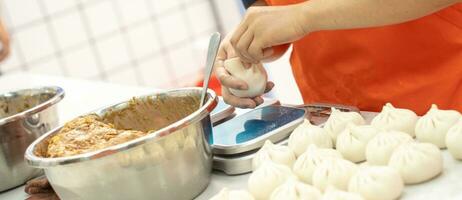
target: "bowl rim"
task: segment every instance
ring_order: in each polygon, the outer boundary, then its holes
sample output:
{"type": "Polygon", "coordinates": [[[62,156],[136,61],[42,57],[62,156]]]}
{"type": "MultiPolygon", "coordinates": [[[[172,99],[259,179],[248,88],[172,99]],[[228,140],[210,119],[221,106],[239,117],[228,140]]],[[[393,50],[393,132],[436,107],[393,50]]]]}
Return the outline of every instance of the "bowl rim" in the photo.
{"type": "Polygon", "coordinates": [[[7,92],[0,94],[0,96],[13,96],[18,95],[27,91],[36,91],[40,92],[51,91],[55,93],[54,96],[47,100],[37,105],[18,113],[2,118],[0,118],[0,126],[10,122],[20,120],[18,119],[23,119],[44,110],[56,104],[64,98],[65,94],[64,90],[60,87],[56,86],[43,86],[41,87],[37,87],[21,89],[7,92]]]}
{"type": "MultiPolygon", "coordinates": [[[[24,155],[25,159],[30,166],[38,168],[46,168],[59,165],[63,165],[101,158],[107,156],[130,149],[156,139],[166,136],[189,125],[210,114],[211,111],[215,108],[218,103],[218,99],[216,94],[213,90],[208,89],[207,93],[209,97],[206,103],[200,108],[183,118],[165,127],[138,138],[119,144],[98,150],[72,156],[51,158],[39,157],[34,154],[34,150],[37,145],[50,135],[61,129],[63,125],[51,130],[40,137],[30,144],[26,150],[24,155]]],[[[135,96],[135,98],[144,98],[155,95],[173,93],[188,90],[201,92],[203,88],[195,87],[187,87],[185,88],[162,90],[152,93],[139,96],[135,96]]],[[[99,114],[105,110],[130,101],[133,97],[132,98],[107,106],[98,109],[86,114],[94,113],[99,114]]]]}

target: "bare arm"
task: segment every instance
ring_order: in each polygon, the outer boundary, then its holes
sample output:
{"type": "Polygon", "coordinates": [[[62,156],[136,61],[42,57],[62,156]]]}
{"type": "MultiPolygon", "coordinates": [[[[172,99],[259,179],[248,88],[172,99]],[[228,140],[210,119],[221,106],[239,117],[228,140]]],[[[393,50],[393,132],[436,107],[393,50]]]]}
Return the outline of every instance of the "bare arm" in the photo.
{"type": "Polygon", "coordinates": [[[309,32],[320,30],[330,30],[373,27],[395,24],[413,20],[433,13],[461,1],[462,0],[312,0],[305,3],[303,11],[305,13],[306,27],[309,32]]]}
{"type": "Polygon", "coordinates": [[[290,43],[295,41],[314,31],[377,27],[405,22],[425,16],[452,5],[462,0],[311,0],[302,3],[284,6],[266,6],[249,8],[242,22],[234,33],[230,41],[235,50],[235,52],[243,61],[255,63],[265,58],[265,52],[268,48],[282,44],[290,43]]]}

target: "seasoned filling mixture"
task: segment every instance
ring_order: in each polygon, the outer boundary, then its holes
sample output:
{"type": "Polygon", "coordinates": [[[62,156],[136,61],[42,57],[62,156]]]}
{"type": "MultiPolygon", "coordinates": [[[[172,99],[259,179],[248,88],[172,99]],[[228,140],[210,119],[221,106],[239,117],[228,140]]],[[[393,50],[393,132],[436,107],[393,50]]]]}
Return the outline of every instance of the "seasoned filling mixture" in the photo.
{"type": "Polygon", "coordinates": [[[103,121],[98,115],[85,115],[77,118],[65,124],[65,126],[56,135],[49,139],[49,142],[45,157],[61,157],[70,156],[93,151],[126,142],[138,138],[147,134],[146,132],[131,130],[121,130],[114,128],[114,125],[103,121]]]}

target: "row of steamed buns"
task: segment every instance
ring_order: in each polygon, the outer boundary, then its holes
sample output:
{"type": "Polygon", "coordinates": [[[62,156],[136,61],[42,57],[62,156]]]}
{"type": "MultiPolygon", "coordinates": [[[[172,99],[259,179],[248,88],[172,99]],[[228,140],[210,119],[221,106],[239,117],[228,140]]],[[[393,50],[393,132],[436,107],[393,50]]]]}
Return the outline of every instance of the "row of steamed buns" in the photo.
{"type": "Polygon", "coordinates": [[[248,181],[248,192],[243,190],[229,190],[225,188],[212,198],[212,200],[235,199],[250,200],[254,199],[261,200],[267,199],[276,200],[318,199],[327,200],[392,200],[400,197],[404,189],[404,184],[415,184],[427,181],[439,175],[443,169],[443,159],[439,148],[447,148],[455,159],[462,159],[462,116],[459,112],[452,110],[439,110],[435,104],[425,115],[420,118],[411,110],[395,108],[390,104],[386,104],[381,111],[372,121],[370,125],[366,125],[364,118],[357,112],[342,112],[333,108],[331,115],[322,128],[311,124],[307,120],[293,131],[289,138],[288,146],[274,145],[270,141],[266,141],[263,147],[257,152],[252,161],[253,172],[248,181]],[[355,164],[363,161],[368,161],[359,165],[355,164]],[[417,137],[418,142],[412,138],[417,137]]]}

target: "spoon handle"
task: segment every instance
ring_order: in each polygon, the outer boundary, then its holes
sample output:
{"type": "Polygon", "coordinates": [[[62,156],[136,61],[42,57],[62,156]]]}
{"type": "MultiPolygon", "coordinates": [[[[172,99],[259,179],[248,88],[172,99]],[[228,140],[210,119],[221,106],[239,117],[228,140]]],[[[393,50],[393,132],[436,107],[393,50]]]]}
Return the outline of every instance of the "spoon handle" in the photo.
{"type": "Polygon", "coordinates": [[[220,33],[216,32],[212,34],[210,39],[208,48],[207,57],[205,68],[204,79],[203,84],[203,88],[200,101],[200,108],[202,107],[206,100],[206,96],[210,77],[213,69],[214,64],[217,54],[220,42],[221,37],[220,33]]]}

